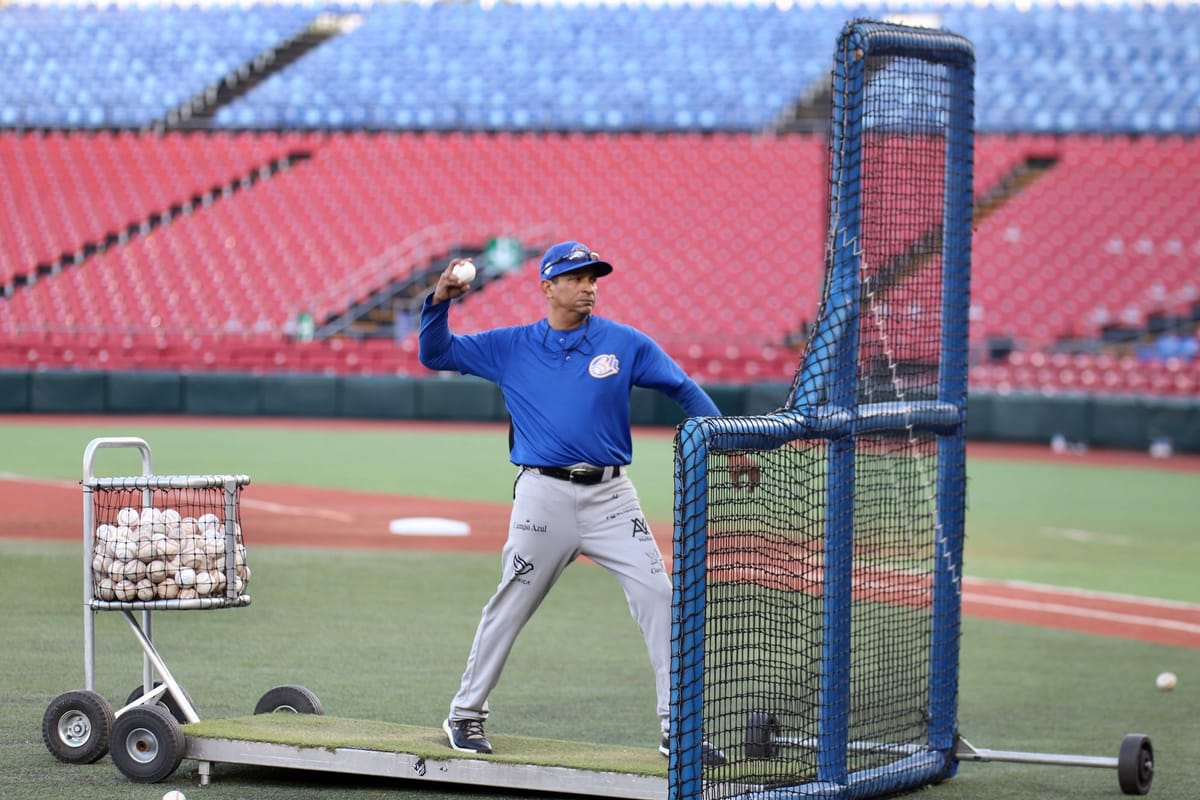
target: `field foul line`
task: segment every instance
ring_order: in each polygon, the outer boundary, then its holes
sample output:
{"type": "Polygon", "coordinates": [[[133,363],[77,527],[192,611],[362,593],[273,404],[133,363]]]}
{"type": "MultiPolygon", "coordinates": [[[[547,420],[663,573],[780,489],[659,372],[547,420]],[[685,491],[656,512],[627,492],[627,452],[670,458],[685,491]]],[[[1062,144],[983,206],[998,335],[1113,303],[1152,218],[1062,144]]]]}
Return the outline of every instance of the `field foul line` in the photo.
{"type": "Polygon", "coordinates": [[[81,489],[81,482],[60,479],[38,478],[7,472],[0,472],[0,480],[9,481],[19,483],[27,483],[52,486],[62,488],[81,489]]]}
{"type": "Polygon", "coordinates": [[[998,580],[969,577],[962,579],[965,589],[976,588],[983,592],[993,588],[1008,588],[1031,592],[1037,592],[1075,598],[1107,600],[1138,604],[1147,607],[1173,609],[1200,612],[1200,605],[1184,602],[1127,594],[1058,586],[1018,580],[998,580]]]}
{"type": "MultiPolygon", "coordinates": [[[[355,518],[352,514],[330,509],[295,506],[243,497],[240,501],[241,506],[254,508],[267,513],[292,516],[313,517],[344,523],[354,522],[355,518]]],[[[80,490],[82,482],[59,479],[40,478],[0,471],[0,480],[80,490]]]]}
{"type": "Polygon", "coordinates": [[[350,514],[330,509],[296,506],[292,506],[274,502],[242,498],[240,504],[244,507],[254,508],[269,513],[292,516],[315,517],[345,523],[353,522],[356,518],[350,514]]]}
{"type": "Polygon", "coordinates": [[[983,597],[968,594],[964,598],[965,603],[997,606],[1047,614],[1059,615],[1114,622],[1128,625],[1177,631],[1200,635],[1200,624],[1137,615],[1083,608],[1053,603],[1021,600],[1011,598],[983,597]]]}
{"type": "Polygon", "coordinates": [[[1049,537],[1069,541],[1093,544],[1106,544],[1118,546],[1128,546],[1133,544],[1134,540],[1128,536],[1116,534],[1108,534],[1073,528],[1042,528],[1042,533],[1049,537]]]}

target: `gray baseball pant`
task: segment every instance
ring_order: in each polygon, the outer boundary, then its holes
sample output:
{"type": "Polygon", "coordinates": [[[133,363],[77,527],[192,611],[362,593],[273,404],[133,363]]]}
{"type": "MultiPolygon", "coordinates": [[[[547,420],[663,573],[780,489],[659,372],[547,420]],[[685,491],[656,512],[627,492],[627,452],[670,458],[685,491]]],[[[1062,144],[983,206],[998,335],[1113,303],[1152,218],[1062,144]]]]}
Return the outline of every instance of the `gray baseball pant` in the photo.
{"type": "Polygon", "coordinates": [[[450,719],[487,719],[489,695],[496,685],[517,637],[564,570],[577,557],[583,554],[615,576],[623,588],[632,614],[644,638],[655,675],[658,713],[664,733],[668,726],[670,687],[671,585],[660,551],[645,520],[633,482],[625,475],[593,485],[573,483],[526,470],[517,478],[508,538],[502,552],[502,578],[493,596],[484,607],[460,686],[450,706],[450,719]]]}

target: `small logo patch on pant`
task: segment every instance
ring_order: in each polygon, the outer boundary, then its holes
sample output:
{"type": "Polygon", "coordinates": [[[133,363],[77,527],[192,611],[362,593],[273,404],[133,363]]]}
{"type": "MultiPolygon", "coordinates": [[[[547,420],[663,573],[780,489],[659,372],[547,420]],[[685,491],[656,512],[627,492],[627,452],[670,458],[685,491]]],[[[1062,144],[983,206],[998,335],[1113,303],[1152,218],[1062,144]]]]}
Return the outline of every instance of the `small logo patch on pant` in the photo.
{"type": "Polygon", "coordinates": [[[652,535],[643,518],[636,518],[632,520],[633,527],[632,530],[632,537],[644,542],[652,540],[652,535]]]}
{"type": "Polygon", "coordinates": [[[528,574],[534,570],[534,564],[527,560],[519,554],[514,554],[513,559],[513,569],[514,573],[510,581],[517,581],[529,586],[530,581],[524,579],[523,576],[528,574]]]}

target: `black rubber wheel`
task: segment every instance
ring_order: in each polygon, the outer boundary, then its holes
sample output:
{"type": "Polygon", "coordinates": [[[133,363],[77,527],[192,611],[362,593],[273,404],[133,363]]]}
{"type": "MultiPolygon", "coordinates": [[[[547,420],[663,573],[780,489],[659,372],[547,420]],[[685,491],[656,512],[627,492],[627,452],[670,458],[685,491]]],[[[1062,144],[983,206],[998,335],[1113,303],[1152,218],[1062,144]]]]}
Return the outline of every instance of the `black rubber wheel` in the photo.
{"type": "Polygon", "coordinates": [[[55,698],[48,707],[43,718],[43,740],[50,753],[61,762],[76,764],[88,764],[96,762],[108,752],[110,732],[114,721],[114,713],[110,704],[95,691],[79,690],[65,693],[55,698]]]}
{"type": "Polygon", "coordinates": [[[748,716],[745,732],[744,747],[746,757],[764,759],[776,757],[779,749],[776,739],[779,731],[779,723],[774,715],[763,711],[752,711],[748,716]]]}
{"type": "MultiPolygon", "coordinates": [[[[159,697],[157,704],[166,708],[181,725],[189,722],[181,707],[169,690],[159,697]]],[[[127,696],[126,705],[130,705],[144,696],[145,690],[144,685],[139,685],[127,696]]],[[[181,690],[194,710],[196,710],[195,703],[185,689],[181,686],[181,690]]],[[[155,682],[154,688],[160,687],[163,682],[155,682]]]]}
{"type": "Polygon", "coordinates": [[[271,689],[264,694],[255,706],[254,714],[264,714],[281,712],[320,715],[325,713],[322,704],[315,694],[303,686],[295,685],[283,685],[271,689]]]}
{"type": "Polygon", "coordinates": [[[140,783],[154,783],[163,780],[176,771],[184,757],[186,741],[180,724],[164,707],[155,704],[136,707],[121,714],[114,722],[111,733],[111,758],[121,772],[132,781],[140,783]]]}
{"type": "Polygon", "coordinates": [[[1123,793],[1129,795],[1144,795],[1149,792],[1153,777],[1153,749],[1149,737],[1142,734],[1127,734],[1122,740],[1119,751],[1117,768],[1119,785],[1123,793]]]}

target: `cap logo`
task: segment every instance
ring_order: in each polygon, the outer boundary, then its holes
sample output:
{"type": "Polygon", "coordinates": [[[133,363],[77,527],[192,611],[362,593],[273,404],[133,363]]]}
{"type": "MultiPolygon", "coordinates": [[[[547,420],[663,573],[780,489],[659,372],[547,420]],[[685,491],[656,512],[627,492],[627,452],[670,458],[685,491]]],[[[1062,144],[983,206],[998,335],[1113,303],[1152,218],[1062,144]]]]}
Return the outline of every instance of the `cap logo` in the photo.
{"type": "Polygon", "coordinates": [[[615,354],[602,354],[594,357],[590,363],[588,370],[590,375],[595,378],[605,378],[619,373],[619,360],[615,354]]]}

